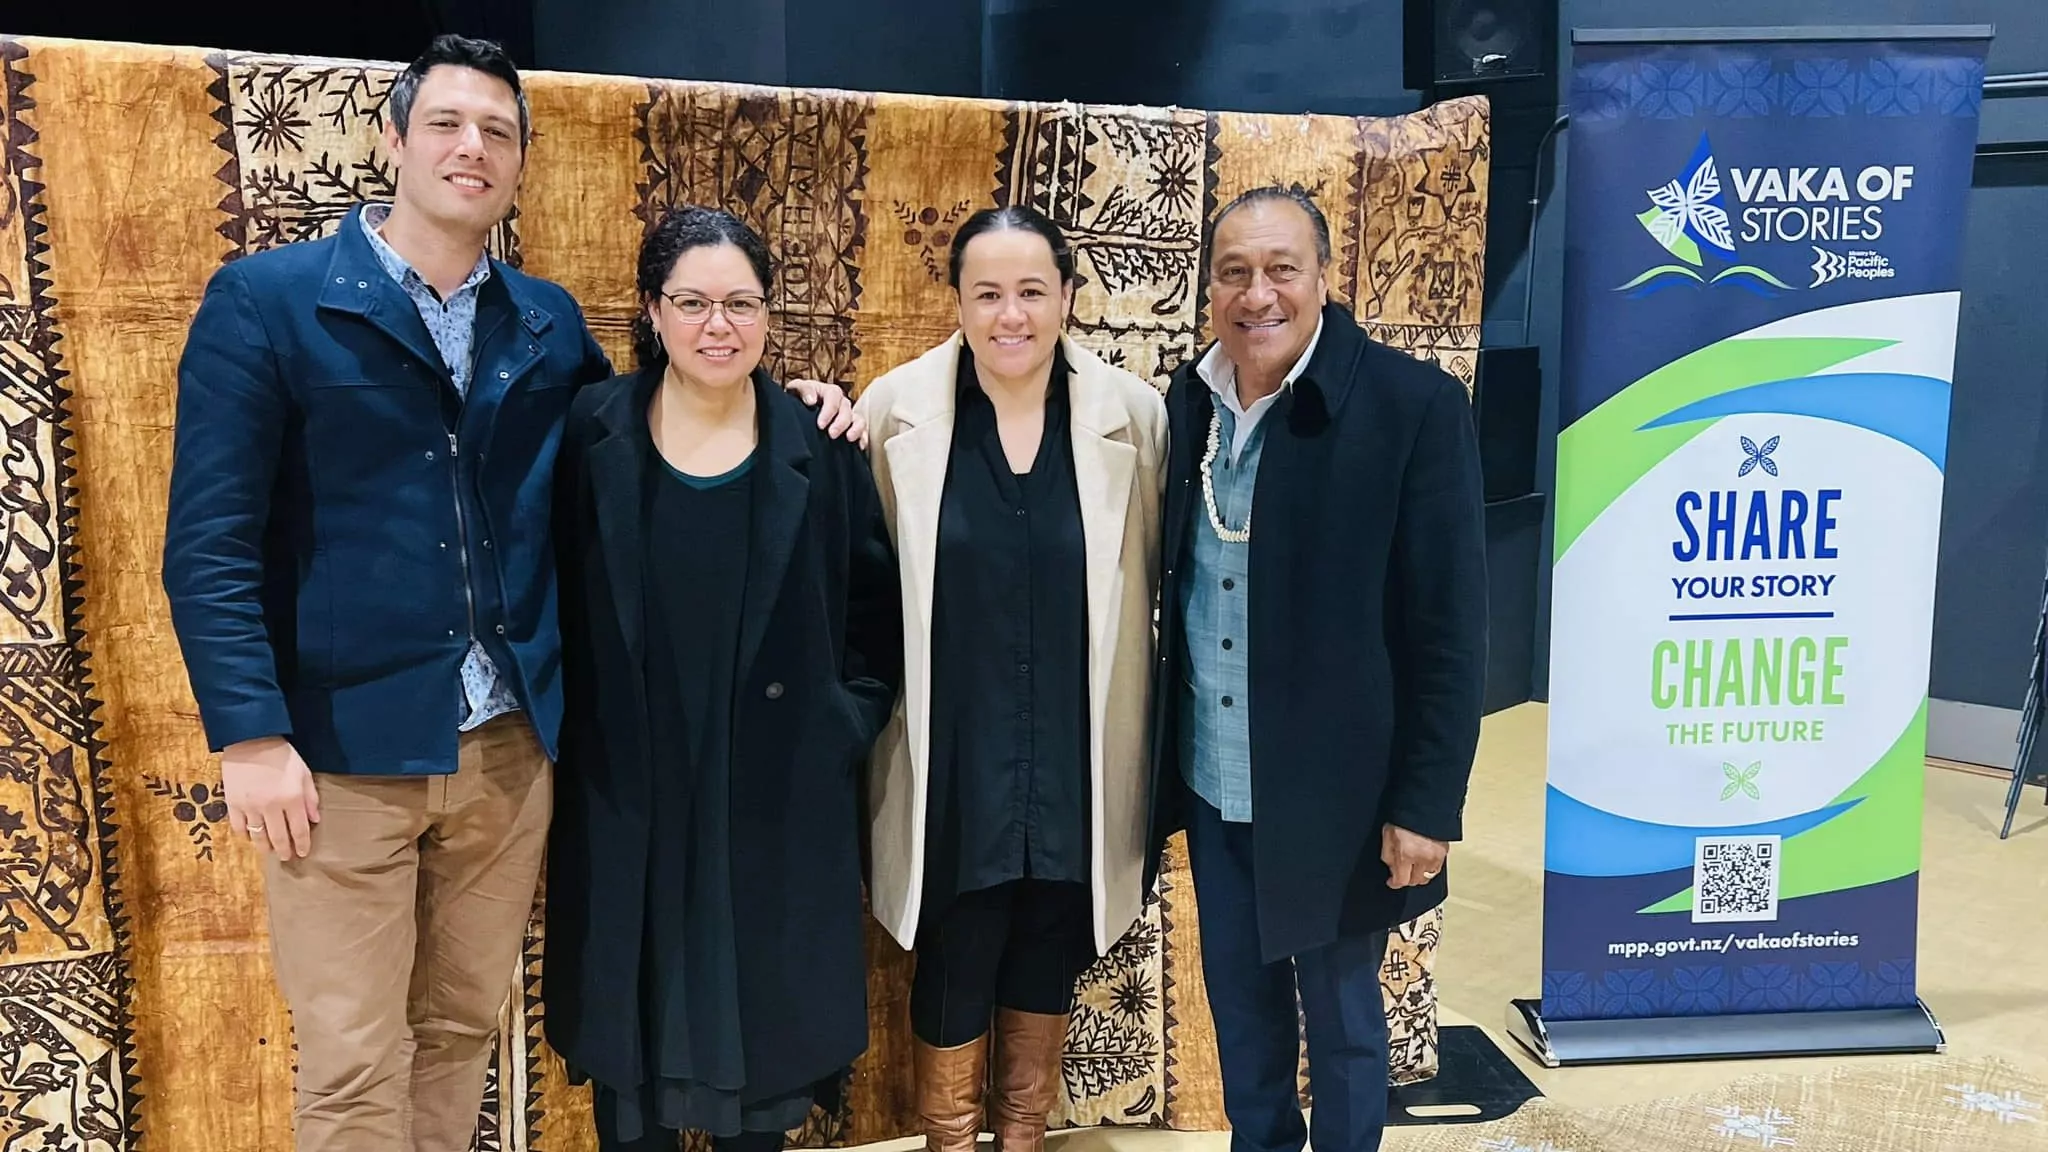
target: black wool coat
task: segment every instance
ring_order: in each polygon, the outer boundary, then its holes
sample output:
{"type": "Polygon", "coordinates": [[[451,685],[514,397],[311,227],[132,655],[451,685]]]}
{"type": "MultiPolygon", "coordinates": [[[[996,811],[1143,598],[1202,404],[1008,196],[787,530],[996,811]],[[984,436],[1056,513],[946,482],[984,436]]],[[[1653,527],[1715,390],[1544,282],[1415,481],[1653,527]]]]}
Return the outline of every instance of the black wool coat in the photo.
{"type": "MultiPolygon", "coordinates": [[[[1344,308],[1329,303],[1316,349],[1305,372],[1269,412],[1254,496],[1250,563],[1249,648],[1254,865],[1261,952],[1268,962],[1328,944],[1343,934],[1389,929],[1434,908],[1446,895],[1448,871],[1422,886],[1393,891],[1381,853],[1381,826],[1391,823],[1435,839],[1456,842],[1481,719],[1487,632],[1482,486],[1473,417],[1463,385],[1434,366],[1370,341],[1344,308]]],[[[1186,650],[1183,604],[1195,531],[1209,531],[1198,465],[1206,448],[1213,393],[1189,362],[1176,374],[1168,394],[1170,444],[1164,524],[1165,557],[1154,702],[1152,863],[1199,799],[1184,784],[1179,716],[1186,650]]]]}
{"type": "MultiPolygon", "coordinates": [[[[731,732],[730,840],[748,1100],[796,1090],[850,1064],[867,1046],[862,848],[864,763],[893,706],[902,671],[899,574],[869,465],[857,445],[826,438],[802,404],[761,372],[754,379],[760,435],[751,475],[753,506],[748,582],[740,625],[731,732]]],[[[679,831],[650,827],[649,708],[678,705],[647,700],[642,666],[649,637],[642,605],[642,477],[659,464],[645,430],[647,405],[661,377],[657,369],[613,378],[583,390],[570,411],[560,456],[554,529],[559,559],[566,709],[548,857],[545,980],[547,1038],[575,1069],[604,1083],[634,1085],[643,1075],[641,964],[649,838],[679,831]]]]}

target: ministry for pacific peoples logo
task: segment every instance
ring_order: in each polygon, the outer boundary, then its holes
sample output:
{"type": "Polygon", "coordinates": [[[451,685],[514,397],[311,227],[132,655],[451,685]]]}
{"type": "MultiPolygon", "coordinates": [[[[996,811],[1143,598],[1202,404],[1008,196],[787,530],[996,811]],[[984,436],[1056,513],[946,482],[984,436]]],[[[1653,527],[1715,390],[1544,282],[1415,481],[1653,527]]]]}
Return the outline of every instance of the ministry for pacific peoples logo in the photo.
{"type": "Polygon", "coordinates": [[[1763,268],[1741,261],[1723,189],[1723,182],[1707,135],[1703,133],[1690,160],[1678,175],[1662,186],[1645,190],[1651,206],[1635,218],[1675,261],[1656,265],[1614,289],[1636,298],[1688,282],[1708,286],[1731,285],[1770,297],[1796,289],[1763,268]]]}

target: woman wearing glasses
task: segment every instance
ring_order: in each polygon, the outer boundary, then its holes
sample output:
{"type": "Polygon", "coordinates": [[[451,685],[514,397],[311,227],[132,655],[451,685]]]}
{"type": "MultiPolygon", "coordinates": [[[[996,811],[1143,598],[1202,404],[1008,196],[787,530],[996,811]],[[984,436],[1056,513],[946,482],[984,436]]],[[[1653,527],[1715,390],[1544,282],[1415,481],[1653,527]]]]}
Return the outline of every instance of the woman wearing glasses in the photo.
{"type": "Polygon", "coordinates": [[[902,667],[898,577],[874,481],[857,445],[821,433],[808,409],[762,371],[771,258],[759,237],[729,213],[692,207],[673,211],[647,235],[638,262],[637,371],[590,387],[574,400],[561,449],[556,511],[566,704],[547,882],[547,1035],[577,1076],[592,1081],[600,1149],[674,1149],[678,1130],[708,1131],[719,1148],[773,1151],[867,1045],[858,771],[892,707],[902,667]]]}
{"type": "Polygon", "coordinates": [[[932,1152],[972,1152],[985,1112],[1004,1152],[1038,1150],[1060,1089],[1060,1058],[1077,975],[1132,925],[1142,910],[1147,800],[1147,721],[1166,418],[1159,391],[1062,335],[1075,284],[1073,255],[1056,225],[1027,207],[978,212],[957,231],[949,257],[960,331],[937,348],[873,381],[855,405],[867,421],[871,456],[902,562],[908,666],[904,700],[876,748],[871,793],[874,913],[916,960],[910,1003],[921,1117],[932,1152]],[[995,1069],[985,1110],[982,1089],[990,1059],[995,1069]]]}

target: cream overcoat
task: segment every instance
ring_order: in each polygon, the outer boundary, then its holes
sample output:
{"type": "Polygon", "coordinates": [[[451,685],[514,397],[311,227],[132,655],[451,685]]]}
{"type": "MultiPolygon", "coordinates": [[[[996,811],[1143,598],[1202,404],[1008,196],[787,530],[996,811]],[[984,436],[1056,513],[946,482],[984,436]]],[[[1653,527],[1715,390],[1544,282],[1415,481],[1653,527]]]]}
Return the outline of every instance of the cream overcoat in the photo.
{"type": "MultiPolygon", "coordinates": [[[[1098,953],[1106,952],[1140,915],[1149,806],[1147,755],[1167,422],[1159,390],[1061,336],[1069,374],[1070,431],[1083,528],[1089,625],[1090,850],[1094,940],[1098,953]]],[[[961,341],[957,333],[938,347],[874,380],[861,394],[856,407],[867,422],[870,460],[900,562],[905,638],[905,689],[871,759],[868,809],[871,831],[870,901],[874,915],[902,947],[915,947],[924,875],[931,688],[931,627],[940,507],[951,448],[961,341]]]]}

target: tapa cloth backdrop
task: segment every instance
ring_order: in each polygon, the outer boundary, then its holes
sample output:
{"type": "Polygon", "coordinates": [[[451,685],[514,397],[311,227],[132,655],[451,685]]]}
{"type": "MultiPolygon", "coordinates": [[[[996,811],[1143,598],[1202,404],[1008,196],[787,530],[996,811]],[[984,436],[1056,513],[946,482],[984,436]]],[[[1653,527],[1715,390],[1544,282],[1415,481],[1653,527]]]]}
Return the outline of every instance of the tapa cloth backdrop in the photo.
{"type": "MultiPolygon", "coordinates": [[[[331,231],[354,201],[390,196],[392,171],[378,144],[391,65],[0,37],[0,427],[0,991],[0,1143],[126,1151],[145,1129],[159,1152],[287,1146],[293,1077],[290,1019],[272,984],[259,871],[248,849],[232,842],[159,582],[178,355],[207,278],[227,260],[331,231]]],[[[1319,199],[1336,234],[1332,286],[1380,341],[1435,360],[1470,384],[1480,321],[1488,139],[1485,103],[1456,100],[1402,118],[1360,119],[1044,105],[537,74],[528,78],[535,130],[518,211],[493,237],[494,252],[573,291],[614,361],[626,365],[637,244],[663,208],[688,201],[730,207],[765,234],[779,261],[769,358],[778,376],[813,375],[854,389],[947,336],[955,321],[943,267],[951,230],[982,205],[1031,203],[1064,225],[1079,253],[1072,333],[1089,347],[1159,384],[1206,339],[1204,225],[1224,202],[1254,184],[1298,181],[1319,199]]],[[[1085,976],[1068,1043],[1058,1124],[1224,1128],[1186,859],[1178,847],[1144,922],[1085,976]]],[[[477,1142],[484,1150],[589,1149],[588,1104],[541,1042],[543,943],[535,933],[517,974],[477,1142]]],[[[872,931],[872,1041],[842,1109],[813,1115],[801,1144],[859,1143],[915,1131],[907,1005],[909,958],[872,931]]],[[[1435,915],[1403,929],[1384,972],[1400,1081],[1434,1073],[1436,1000],[1429,976],[1441,920],[1435,915]]]]}

